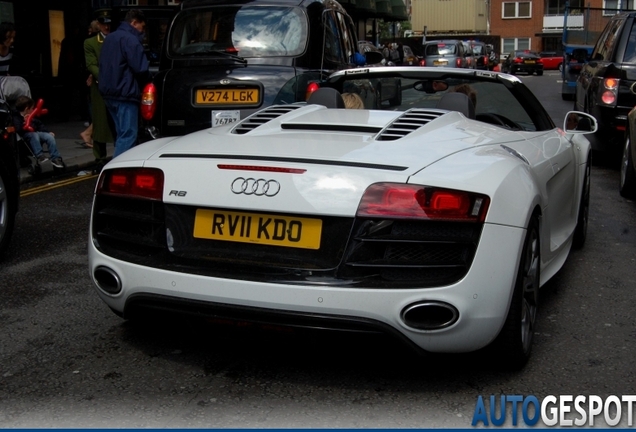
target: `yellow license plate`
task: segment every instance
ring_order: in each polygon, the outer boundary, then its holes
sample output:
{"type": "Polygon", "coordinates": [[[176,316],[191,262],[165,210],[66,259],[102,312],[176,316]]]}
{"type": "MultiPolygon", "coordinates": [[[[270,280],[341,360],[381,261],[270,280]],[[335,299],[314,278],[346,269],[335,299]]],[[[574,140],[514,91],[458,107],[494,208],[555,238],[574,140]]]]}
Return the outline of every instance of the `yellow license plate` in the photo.
{"type": "Polygon", "coordinates": [[[533,60],[526,60],[525,63],[528,64],[535,64],[535,61],[533,60]]]}
{"type": "Polygon", "coordinates": [[[227,241],[251,243],[309,249],[320,249],[320,244],[322,223],[320,219],[305,218],[263,214],[246,213],[204,209],[196,209],[193,237],[198,238],[227,241]]]}
{"type": "Polygon", "coordinates": [[[200,89],[196,91],[195,100],[196,104],[205,105],[224,105],[257,104],[259,100],[259,89],[200,89]]]}
{"type": "Polygon", "coordinates": [[[434,63],[435,66],[447,65],[448,63],[448,61],[441,61],[435,60],[434,63]]]}

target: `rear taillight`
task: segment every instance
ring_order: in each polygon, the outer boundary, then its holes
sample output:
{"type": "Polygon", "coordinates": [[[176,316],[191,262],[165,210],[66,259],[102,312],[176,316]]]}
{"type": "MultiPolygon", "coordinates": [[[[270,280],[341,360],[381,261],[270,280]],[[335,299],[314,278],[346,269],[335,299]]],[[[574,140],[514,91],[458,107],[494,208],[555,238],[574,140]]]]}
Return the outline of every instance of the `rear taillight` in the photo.
{"type": "Polygon", "coordinates": [[[162,201],[163,193],[164,178],[163,171],[153,168],[120,168],[122,169],[105,170],[102,174],[96,190],[96,194],[104,194],[126,196],[133,198],[142,198],[162,201]]]}
{"type": "Polygon", "coordinates": [[[377,183],[368,187],[362,198],[357,211],[357,217],[378,217],[402,219],[428,219],[454,221],[484,222],[490,199],[484,195],[462,191],[414,185],[390,183],[377,183]]]}
{"type": "Polygon", "coordinates": [[[617,101],[617,95],[619,83],[620,80],[615,78],[604,78],[603,81],[601,91],[601,100],[603,104],[608,105],[615,105],[617,101]]]}
{"type": "Polygon", "coordinates": [[[308,84],[306,89],[305,100],[307,101],[313,92],[314,92],[320,88],[319,84],[315,82],[312,82],[308,84]]]}
{"type": "Polygon", "coordinates": [[[457,58],[456,61],[456,67],[460,68],[462,66],[462,62],[461,58],[457,58]]]}
{"type": "Polygon", "coordinates": [[[144,120],[150,120],[153,118],[156,108],[156,86],[152,83],[148,83],[144,88],[141,97],[141,102],[140,109],[141,115],[144,120]]]}
{"type": "Polygon", "coordinates": [[[426,66],[426,60],[424,59],[420,59],[419,64],[421,66],[426,66]]]}
{"type": "Polygon", "coordinates": [[[512,61],[515,63],[521,63],[523,62],[522,58],[518,57],[517,57],[512,61]]]}

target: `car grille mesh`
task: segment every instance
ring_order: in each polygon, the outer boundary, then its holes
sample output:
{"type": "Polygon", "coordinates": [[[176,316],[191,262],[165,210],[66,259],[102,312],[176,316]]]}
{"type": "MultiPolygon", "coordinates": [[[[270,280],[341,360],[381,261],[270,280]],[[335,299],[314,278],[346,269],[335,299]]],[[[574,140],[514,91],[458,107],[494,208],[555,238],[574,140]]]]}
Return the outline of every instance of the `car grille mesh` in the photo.
{"type": "Polygon", "coordinates": [[[448,285],[456,282],[466,275],[472,263],[481,234],[483,224],[463,222],[322,217],[323,232],[320,250],[304,250],[295,248],[199,239],[192,237],[196,208],[99,194],[95,201],[92,230],[96,246],[102,252],[112,257],[141,265],[167,270],[223,278],[282,283],[368,288],[422,288],[448,285]]]}
{"type": "Polygon", "coordinates": [[[250,116],[238,124],[231,132],[235,134],[245,134],[270,121],[301,107],[301,105],[277,105],[269,107],[250,116]]]}
{"type": "Polygon", "coordinates": [[[446,111],[429,109],[412,109],[407,111],[387,127],[378,135],[377,140],[386,141],[397,140],[407,135],[432,121],[446,113],[446,111]]]}
{"type": "Polygon", "coordinates": [[[349,245],[343,277],[363,278],[366,284],[381,287],[428,287],[451,284],[461,279],[468,271],[473,260],[482,230],[482,224],[459,222],[380,220],[357,220],[353,237],[349,245]]]}

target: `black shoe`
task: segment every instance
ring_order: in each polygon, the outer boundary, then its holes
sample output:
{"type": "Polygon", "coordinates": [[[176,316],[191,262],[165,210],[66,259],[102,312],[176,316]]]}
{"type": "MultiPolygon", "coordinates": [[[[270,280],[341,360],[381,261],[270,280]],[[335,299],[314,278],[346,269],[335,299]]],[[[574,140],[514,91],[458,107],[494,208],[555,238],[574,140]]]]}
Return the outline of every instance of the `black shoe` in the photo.
{"type": "Polygon", "coordinates": [[[42,163],[45,162],[49,160],[49,158],[42,154],[38,156],[37,155],[37,159],[38,163],[42,163]]]}
{"type": "Polygon", "coordinates": [[[51,160],[52,165],[57,168],[64,168],[64,164],[62,158],[60,158],[58,157],[51,160]]]}

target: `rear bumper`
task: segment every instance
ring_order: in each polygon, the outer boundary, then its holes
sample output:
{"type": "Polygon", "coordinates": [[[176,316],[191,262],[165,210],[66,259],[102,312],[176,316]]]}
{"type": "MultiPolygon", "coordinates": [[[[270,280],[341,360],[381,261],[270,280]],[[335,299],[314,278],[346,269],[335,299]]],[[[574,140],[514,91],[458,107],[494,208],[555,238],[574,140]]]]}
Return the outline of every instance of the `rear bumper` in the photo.
{"type": "Polygon", "coordinates": [[[484,230],[475,259],[468,274],[460,281],[451,285],[427,288],[401,289],[384,288],[379,289],[259,282],[216,278],[146,267],[114,259],[99,252],[91,240],[89,244],[89,266],[99,297],[115,311],[125,316],[139,306],[182,312],[192,312],[239,320],[244,319],[307,327],[346,328],[357,331],[378,331],[396,336],[421,350],[432,352],[466,352],[480,349],[494,340],[503,325],[508,309],[525,232],[521,229],[495,225],[485,225],[484,230]],[[426,331],[410,328],[401,317],[403,311],[410,305],[424,301],[441,302],[451,305],[459,312],[459,318],[455,323],[443,329],[426,331]],[[121,281],[121,291],[112,295],[98,287],[94,274],[97,267],[106,267],[116,273],[121,281]]]}

